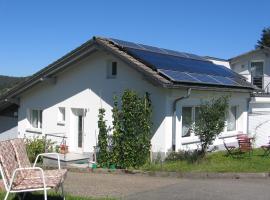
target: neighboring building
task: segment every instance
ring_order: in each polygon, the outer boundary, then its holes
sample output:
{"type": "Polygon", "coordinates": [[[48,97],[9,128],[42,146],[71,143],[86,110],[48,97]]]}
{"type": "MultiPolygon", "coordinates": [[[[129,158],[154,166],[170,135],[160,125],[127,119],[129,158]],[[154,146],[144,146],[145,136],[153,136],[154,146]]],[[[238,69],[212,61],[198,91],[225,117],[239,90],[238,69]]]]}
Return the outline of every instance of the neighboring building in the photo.
{"type": "Polygon", "coordinates": [[[194,148],[199,144],[199,139],[191,130],[191,125],[198,116],[197,110],[202,101],[226,94],[231,95],[229,113],[226,127],[214,144],[218,146],[222,144],[222,138],[228,138],[228,141],[233,141],[233,137],[240,131],[247,132],[248,100],[254,87],[239,75],[225,67],[216,65],[204,58],[194,55],[119,40],[94,37],[94,38],[43,69],[15,88],[6,93],[2,98],[2,107],[7,102],[18,101],[19,106],[18,115],[18,127],[19,137],[25,137],[38,136],[46,134],[59,134],[67,136],[67,143],[71,152],[81,153],[86,152],[93,152],[93,146],[97,144],[98,124],[98,109],[102,107],[106,109],[106,119],[111,126],[112,116],[113,96],[122,94],[126,88],[136,90],[142,94],[150,92],[153,108],[153,135],[151,139],[152,151],[164,155],[169,151],[194,148]]]}
{"type": "Polygon", "coordinates": [[[249,117],[249,133],[255,135],[256,139],[256,146],[259,146],[268,143],[270,134],[268,131],[270,128],[270,49],[266,47],[267,48],[261,49],[256,49],[240,55],[229,59],[231,67],[231,69],[245,77],[250,82],[257,87],[258,91],[254,92],[253,93],[250,100],[249,117]]]}

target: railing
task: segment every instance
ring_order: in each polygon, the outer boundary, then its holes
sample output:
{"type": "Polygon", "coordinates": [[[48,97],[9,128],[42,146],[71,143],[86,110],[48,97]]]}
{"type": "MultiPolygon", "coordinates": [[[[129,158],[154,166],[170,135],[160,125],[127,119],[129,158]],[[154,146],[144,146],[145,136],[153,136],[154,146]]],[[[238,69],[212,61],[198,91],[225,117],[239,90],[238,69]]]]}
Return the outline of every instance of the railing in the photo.
{"type": "Polygon", "coordinates": [[[59,145],[55,144],[55,147],[59,146],[59,151],[63,151],[61,152],[64,156],[64,159],[66,159],[66,154],[68,150],[67,142],[67,138],[69,138],[64,134],[66,133],[49,133],[45,134],[45,152],[49,151],[48,150],[48,147],[46,147],[48,138],[50,137],[54,137],[53,142],[58,143],[58,144],[59,145]],[[61,140],[56,140],[59,139],[61,140]]]}

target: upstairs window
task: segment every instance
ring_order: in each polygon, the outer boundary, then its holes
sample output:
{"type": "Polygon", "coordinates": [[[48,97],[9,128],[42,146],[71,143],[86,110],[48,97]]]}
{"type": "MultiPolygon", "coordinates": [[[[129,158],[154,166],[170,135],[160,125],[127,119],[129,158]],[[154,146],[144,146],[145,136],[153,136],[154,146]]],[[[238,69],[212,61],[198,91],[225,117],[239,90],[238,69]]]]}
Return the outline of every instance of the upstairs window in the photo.
{"type": "Polygon", "coordinates": [[[114,62],[108,62],[107,71],[107,78],[116,78],[117,74],[117,62],[113,61],[114,62]]]}
{"type": "Polygon", "coordinates": [[[29,111],[29,121],[32,128],[34,128],[41,129],[42,127],[42,112],[44,111],[36,109],[32,109],[30,110],[29,111]]]}
{"type": "Polygon", "coordinates": [[[261,89],[263,89],[263,68],[264,62],[262,61],[255,61],[251,62],[251,72],[252,84],[256,86],[261,89]]]}
{"type": "Polygon", "coordinates": [[[66,117],[65,108],[63,107],[59,107],[58,112],[58,123],[64,123],[66,119],[66,117]]]}

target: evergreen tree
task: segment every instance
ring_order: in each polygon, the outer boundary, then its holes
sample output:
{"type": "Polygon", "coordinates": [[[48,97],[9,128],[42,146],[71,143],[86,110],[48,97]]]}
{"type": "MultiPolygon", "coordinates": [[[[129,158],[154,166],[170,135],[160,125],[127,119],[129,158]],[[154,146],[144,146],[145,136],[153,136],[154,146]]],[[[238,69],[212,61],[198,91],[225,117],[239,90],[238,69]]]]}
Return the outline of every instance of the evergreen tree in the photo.
{"type": "Polygon", "coordinates": [[[262,32],[260,40],[258,40],[256,47],[257,48],[263,48],[267,47],[265,48],[269,47],[270,49],[270,27],[266,28],[265,27],[262,31],[262,32]]]}

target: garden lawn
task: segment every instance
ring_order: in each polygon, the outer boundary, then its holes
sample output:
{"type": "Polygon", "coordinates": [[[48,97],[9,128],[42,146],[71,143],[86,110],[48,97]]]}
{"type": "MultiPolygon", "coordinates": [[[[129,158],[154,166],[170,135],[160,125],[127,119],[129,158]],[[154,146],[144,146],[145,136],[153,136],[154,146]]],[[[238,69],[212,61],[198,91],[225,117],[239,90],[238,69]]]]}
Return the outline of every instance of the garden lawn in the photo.
{"type": "MultiPolygon", "coordinates": [[[[114,200],[116,199],[108,198],[101,198],[83,197],[79,197],[68,195],[66,195],[66,200],[114,200]]],[[[44,199],[44,195],[39,193],[34,193],[32,194],[28,194],[26,198],[24,199],[31,200],[42,200],[44,199]]],[[[59,194],[49,193],[48,196],[48,200],[62,200],[62,199],[59,194]]],[[[8,200],[19,200],[14,194],[10,194],[8,200]]],[[[5,192],[0,192],[0,199],[4,199],[5,196],[5,192]]]]}
{"type": "Polygon", "coordinates": [[[270,172],[270,156],[263,156],[263,149],[255,149],[250,156],[246,153],[242,155],[238,155],[234,158],[230,156],[229,157],[225,151],[223,151],[212,153],[208,153],[204,159],[199,162],[193,163],[186,161],[174,161],[166,162],[158,164],[147,164],[140,169],[147,171],[162,171],[185,172],[270,172]]]}

